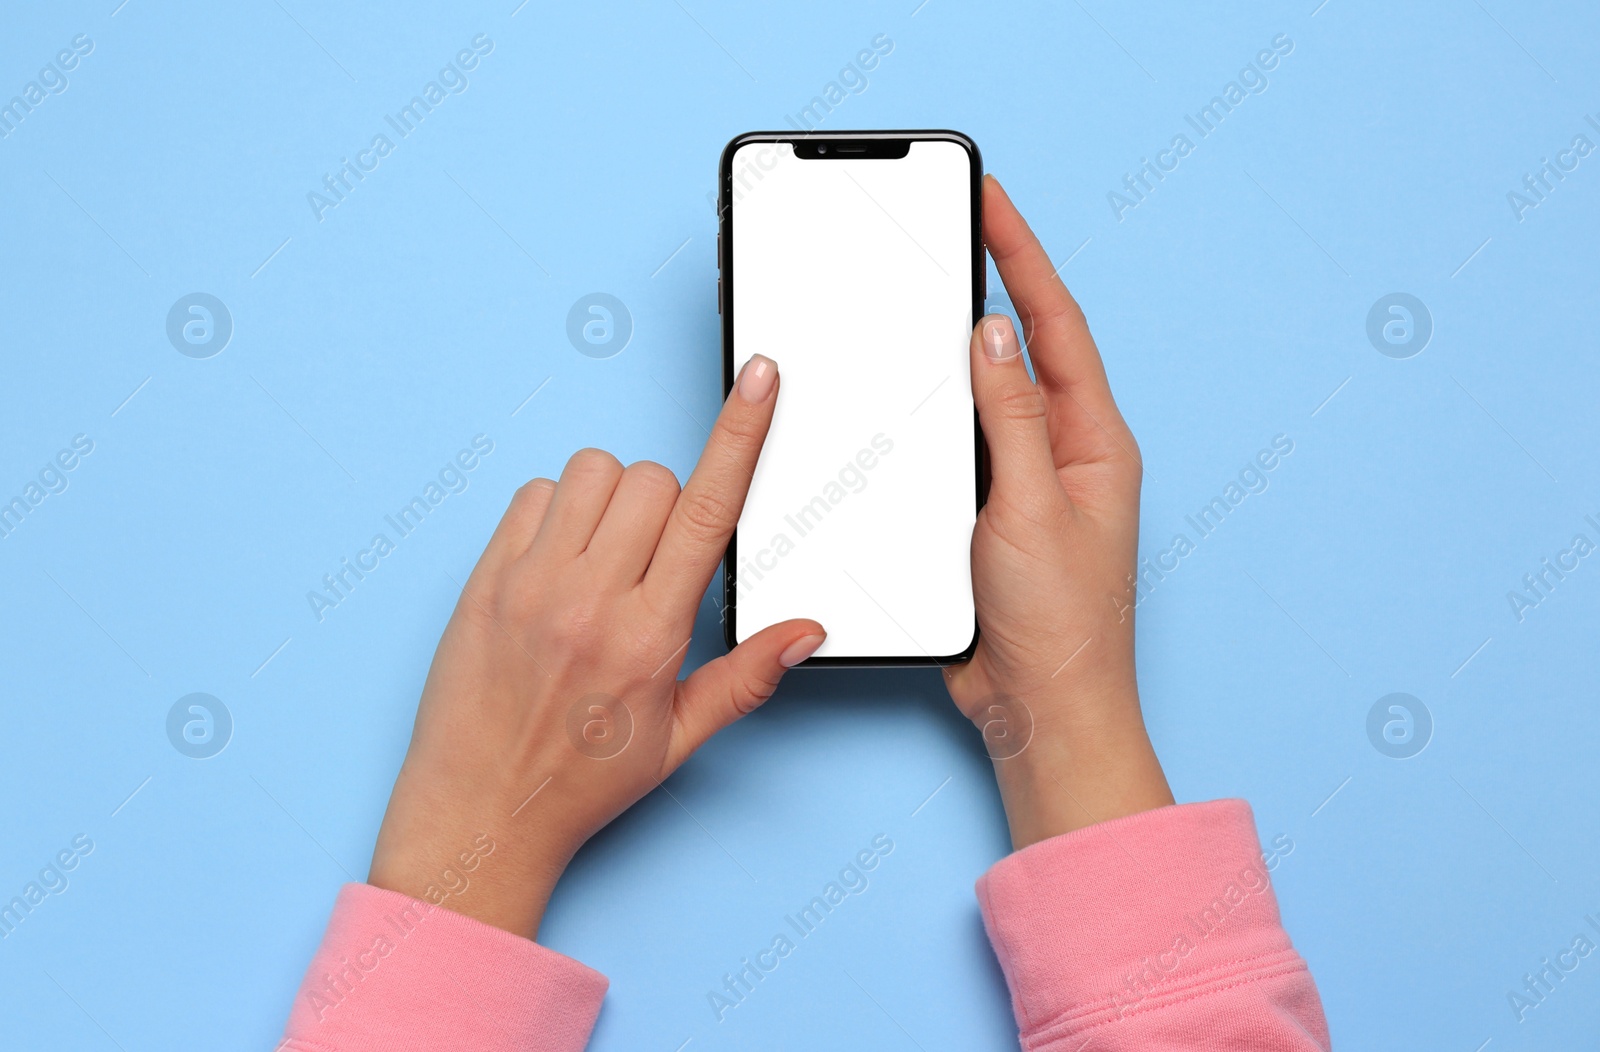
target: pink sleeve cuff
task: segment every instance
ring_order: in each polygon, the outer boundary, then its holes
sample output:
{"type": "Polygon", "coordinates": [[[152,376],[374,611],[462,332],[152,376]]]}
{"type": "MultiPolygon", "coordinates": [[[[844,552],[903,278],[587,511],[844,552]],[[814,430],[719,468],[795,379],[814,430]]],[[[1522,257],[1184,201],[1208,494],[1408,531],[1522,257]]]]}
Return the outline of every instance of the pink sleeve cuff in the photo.
{"type": "Polygon", "coordinates": [[[977,890],[986,926],[1007,980],[1024,1049],[1077,1048],[1092,1038],[1105,1049],[1328,1048],[1326,1027],[1314,983],[1282,926],[1269,874],[1295,846],[1286,836],[1274,839],[1272,853],[1262,854],[1249,805],[1237,799],[1161,808],[1088,827],[1032,845],[998,862],[978,881],[977,890]]]}
{"type": "Polygon", "coordinates": [[[600,973],[531,941],[451,911],[365,884],[347,884],[340,891],[328,928],[297,995],[280,1050],[299,1052],[384,1052],[471,1049],[478,1052],[578,1052],[586,1045],[609,982],[600,973]]]}

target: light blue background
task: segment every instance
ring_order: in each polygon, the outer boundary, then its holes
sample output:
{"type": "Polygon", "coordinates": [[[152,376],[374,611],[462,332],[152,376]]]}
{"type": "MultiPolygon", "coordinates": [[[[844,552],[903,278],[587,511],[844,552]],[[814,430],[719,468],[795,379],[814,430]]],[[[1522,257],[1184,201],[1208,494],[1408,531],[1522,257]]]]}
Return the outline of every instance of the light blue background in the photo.
{"type": "MultiPolygon", "coordinates": [[[[1506,995],[1600,911],[1595,683],[1600,561],[1588,559],[1519,624],[1506,595],[1600,512],[1595,405],[1599,156],[1592,156],[1519,222],[1505,195],[1600,115],[1596,13],[1579,3],[1250,2],[1204,13],[1184,4],[823,4],[467,2],[436,10],[322,11],[302,0],[224,5],[103,0],[9,10],[0,44],[0,101],[81,32],[96,43],[70,80],[0,144],[0,497],[10,499],[78,432],[96,449],[0,547],[0,665],[4,670],[0,899],[8,899],[79,832],[97,848],[0,948],[0,1026],[12,1048],[260,1049],[274,1042],[339,883],[363,875],[431,651],[457,591],[514,487],[588,443],[690,469],[720,396],[711,205],[718,151],[737,131],[782,126],[879,32],[896,46],[823,128],[952,127],[974,136],[1083,301],[1147,463],[1142,551],[1154,554],[1278,432],[1295,451],[1139,608],[1140,674],[1152,734],[1180,800],[1246,796],[1264,833],[1296,844],[1274,874],[1287,924],[1316,977],[1340,1048],[1578,1048],[1600,1022],[1600,957],[1589,959],[1520,1024],[1506,995]],[[470,480],[320,624],[306,595],[478,432],[497,444],[470,480]],[[469,81],[319,224],[305,196],[479,32],[496,44],[469,81]],[[1295,51],[1146,201],[1117,221],[1105,196],[1280,32],[1295,51]],[[635,318],[631,345],[609,361],[580,356],[564,337],[567,308],[590,291],[615,293],[635,318]],[[236,723],[229,747],[208,761],[180,756],[164,735],[167,709],[195,690],[223,698],[236,723]],[[1368,307],[1396,290],[1421,297],[1436,323],[1431,345],[1407,361],[1380,356],[1364,335],[1368,307]],[[1395,690],[1422,698],[1436,720],[1432,743],[1408,761],[1383,757],[1366,738],[1367,709],[1395,690]],[[221,297],[236,328],[223,354],[193,361],[165,339],[167,309],[193,290],[221,297]]],[[[658,792],[586,848],[558,890],[541,941],[608,973],[613,983],[593,1044],[597,1050],[1014,1048],[1005,987],[982,934],[970,885],[1008,846],[988,761],[931,672],[796,674],[769,705],[702,752],[658,792]],[[719,1025],[705,996],[879,832],[897,845],[871,881],[719,1025]]],[[[691,663],[720,651],[709,598],[691,663]]]]}

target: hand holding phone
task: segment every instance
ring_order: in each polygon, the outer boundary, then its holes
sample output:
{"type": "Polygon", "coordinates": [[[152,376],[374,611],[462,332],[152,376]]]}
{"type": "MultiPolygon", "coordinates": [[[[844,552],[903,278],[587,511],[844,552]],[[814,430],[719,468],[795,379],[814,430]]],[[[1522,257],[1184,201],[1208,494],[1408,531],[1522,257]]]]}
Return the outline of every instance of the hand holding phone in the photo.
{"type": "Polygon", "coordinates": [[[1142,722],[1134,659],[1133,593],[1142,466],[1135,440],[1115,404],[1101,359],[1082,312],[1031,230],[994,177],[984,177],[983,236],[1016,310],[1037,379],[1030,379],[1016,332],[1005,315],[986,316],[975,329],[969,346],[972,388],[989,453],[991,484],[972,536],[972,576],[980,638],[972,660],[944,672],[952,698],[989,742],[1015,847],[1174,802],[1142,722]]]}

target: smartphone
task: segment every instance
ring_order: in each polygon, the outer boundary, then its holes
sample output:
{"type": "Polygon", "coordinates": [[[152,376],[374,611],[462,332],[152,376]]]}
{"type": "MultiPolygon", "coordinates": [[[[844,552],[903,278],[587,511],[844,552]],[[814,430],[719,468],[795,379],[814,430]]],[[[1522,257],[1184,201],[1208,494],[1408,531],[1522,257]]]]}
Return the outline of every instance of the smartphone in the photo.
{"type": "Polygon", "coordinates": [[[718,264],[725,396],[751,354],[765,354],[779,364],[780,391],[773,422],[725,561],[722,617],[730,648],[768,626],[796,616],[817,619],[829,637],[806,666],[943,665],[967,660],[978,642],[969,562],[971,535],[983,495],[983,446],[971,391],[969,349],[973,325],[983,310],[985,271],[980,229],[981,157],[970,137],[943,130],[842,132],[826,135],[755,131],[734,138],[723,151],[720,167],[718,264]]]}

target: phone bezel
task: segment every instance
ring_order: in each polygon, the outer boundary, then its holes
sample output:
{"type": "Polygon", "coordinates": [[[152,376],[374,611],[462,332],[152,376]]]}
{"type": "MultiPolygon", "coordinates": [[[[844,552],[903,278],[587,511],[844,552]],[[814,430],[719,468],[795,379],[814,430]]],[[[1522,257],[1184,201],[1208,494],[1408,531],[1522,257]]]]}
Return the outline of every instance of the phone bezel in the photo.
{"type": "MultiPolygon", "coordinates": [[[[724,399],[731,391],[735,377],[733,335],[734,286],[732,262],[735,247],[732,221],[733,157],[740,148],[755,143],[786,143],[809,146],[844,144],[899,143],[937,141],[958,143],[967,153],[970,161],[972,312],[974,323],[983,316],[986,293],[986,259],[981,229],[982,158],[976,143],[968,136],[950,129],[841,131],[824,134],[789,131],[752,131],[734,137],[725,147],[720,159],[718,189],[718,300],[722,346],[724,399]]],[[[965,648],[953,655],[813,657],[795,667],[911,667],[946,666],[965,662],[974,655],[980,634],[975,616],[971,640],[965,648]]],[[[737,645],[736,575],[738,530],[730,538],[724,562],[722,608],[724,642],[730,650],[737,645]]],[[[973,409],[973,437],[975,454],[974,515],[982,508],[987,488],[987,452],[975,406],[973,409]]]]}

